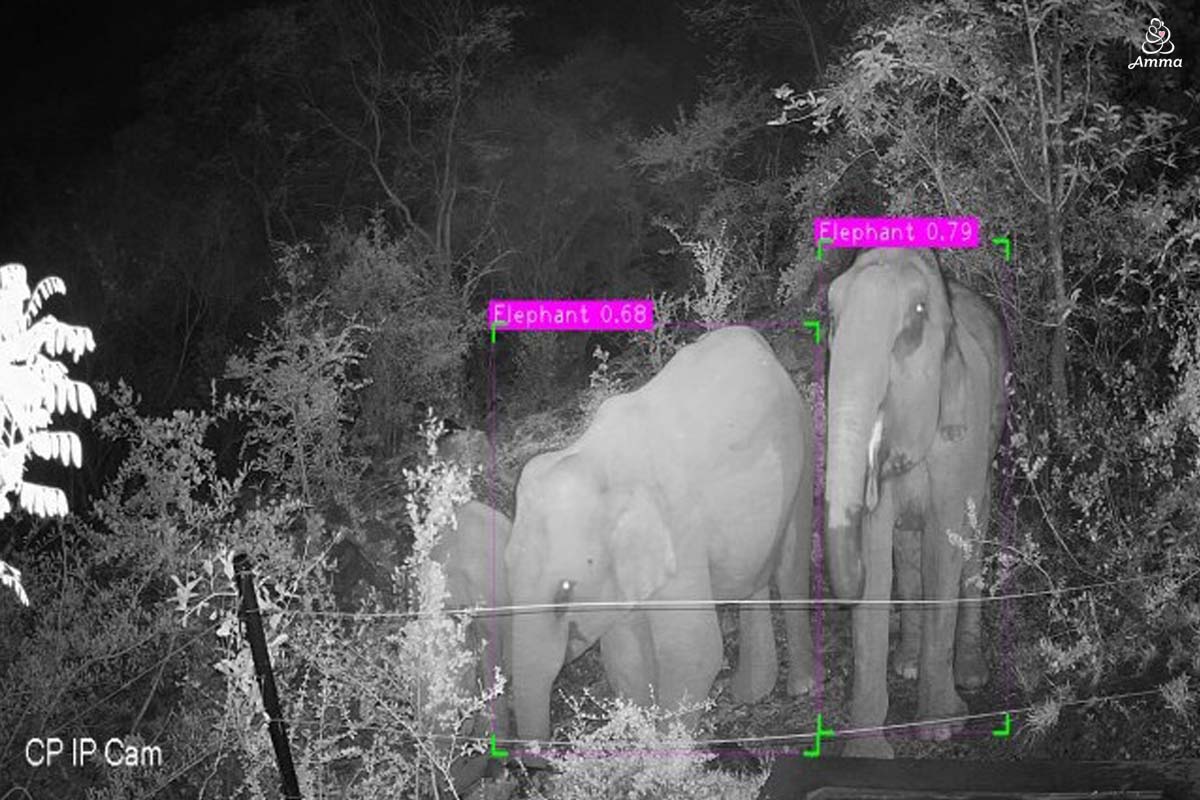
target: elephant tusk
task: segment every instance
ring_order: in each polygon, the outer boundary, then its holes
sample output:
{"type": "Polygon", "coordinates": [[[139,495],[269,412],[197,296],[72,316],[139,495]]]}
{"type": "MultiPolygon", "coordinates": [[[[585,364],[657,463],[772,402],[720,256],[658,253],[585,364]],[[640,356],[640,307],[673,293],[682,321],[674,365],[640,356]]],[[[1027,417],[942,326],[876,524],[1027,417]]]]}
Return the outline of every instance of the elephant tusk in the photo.
{"type": "Polygon", "coordinates": [[[878,457],[882,439],[883,421],[882,414],[878,414],[875,420],[868,445],[867,459],[868,463],[867,472],[867,482],[865,502],[868,511],[873,511],[878,502],[878,476],[879,472],[878,457]]]}

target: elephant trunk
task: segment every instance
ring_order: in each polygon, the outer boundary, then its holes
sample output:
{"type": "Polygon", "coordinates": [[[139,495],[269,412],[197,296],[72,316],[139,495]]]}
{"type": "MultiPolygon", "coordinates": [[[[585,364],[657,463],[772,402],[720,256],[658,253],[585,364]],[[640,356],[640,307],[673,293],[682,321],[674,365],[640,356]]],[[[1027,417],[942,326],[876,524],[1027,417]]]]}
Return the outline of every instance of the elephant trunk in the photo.
{"type": "Polygon", "coordinates": [[[866,354],[875,350],[852,337],[847,325],[832,353],[828,394],[829,409],[827,447],[826,500],[826,548],[830,581],[833,592],[840,600],[861,600],[865,585],[865,573],[862,555],[861,529],[863,512],[873,508],[878,499],[878,465],[875,461],[882,436],[880,409],[887,387],[887,362],[876,365],[866,354]]]}
{"type": "Polygon", "coordinates": [[[552,685],[565,660],[567,639],[564,625],[539,619],[540,614],[533,614],[514,620],[512,635],[512,694],[518,737],[528,740],[549,740],[549,708],[552,685]]]}

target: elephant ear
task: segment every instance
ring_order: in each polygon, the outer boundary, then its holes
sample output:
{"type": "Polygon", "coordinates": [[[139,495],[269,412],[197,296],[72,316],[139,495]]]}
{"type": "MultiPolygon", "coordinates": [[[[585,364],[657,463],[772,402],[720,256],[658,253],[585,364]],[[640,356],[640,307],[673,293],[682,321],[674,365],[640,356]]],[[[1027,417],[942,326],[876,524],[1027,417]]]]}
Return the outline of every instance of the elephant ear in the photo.
{"type": "Polygon", "coordinates": [[[655,592],[677,570],[671,535],[658,503],[646,487],[636,486],[627,491],[617,513],[616,526],[612,536],[612,556],[617,583],[624,599],[633,601],[645,599],[655,592]]]}
{"type": "Polygon", "coordinates": [[[959,344],[956,325],[952,325],[948,334],[945,351],[943,356],[940,393],[939,429],[942,436],[949,441],[958,441],[965,434],[967,426],[967,369],[964,357],[959,344]]]}

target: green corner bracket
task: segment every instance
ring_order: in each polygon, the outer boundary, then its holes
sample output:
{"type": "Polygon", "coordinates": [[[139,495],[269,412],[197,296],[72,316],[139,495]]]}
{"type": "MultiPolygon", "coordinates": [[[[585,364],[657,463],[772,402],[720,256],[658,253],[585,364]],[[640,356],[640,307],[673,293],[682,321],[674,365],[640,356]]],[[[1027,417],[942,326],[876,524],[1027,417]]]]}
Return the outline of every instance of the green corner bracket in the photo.
{"type": "Polygon", "coordinates": [[[814,737],[814,743],[813,747],[803,751],[802,755],[807,758],[819,758],[821,749],[821,740],[824,738],[832,738],[836,735],[833,729],[825,728],[823,724],[823,715],[818,712],[817,719],[817,728],[814,737]]]}
{"type": "Polygon", "coordinates": [[[818,239],[817,250],[817,261],[823,261],[823,253],[824,245],[835,241],[831,238],[827,238],[823,237],[818,239]]]}
{"type": "Polygon", "coordinates": [[[496,344],[496,327],[507,325],[507,321],[501,320],[493,320],[490,327],[490,340],[491,344],[496,344]]]}
{"type": "Polygon", "coordinates": [[[489,757],[497,759],[506,759],[509,754],[507,750],[497,748],[496,743],[496,737],[494,733],[489,734],[489,757]]]}
{"type": "Polygon", "coordinates": [[[1011,717],[1010,713],[1005,712],[1004,717],[1004,726],[999,729],[993,729],[991,733],[995,738],[1006,738],[1010,737],[1012,732],[1011,717]]]}
{"type": "Polygon", "coordinates": [[[992,244],[1004,247],[1004,259],[1007,263],[1011,261],[1011,240],[1007,237],[993,237],[991,240],[992,244]]]}
{"type": "Polygon", "coordinates": [[[804,328],[813,331],[814,340],[814,344],[819,345],[821,341],[820,324],[820,320],[805,320],[803,323],[804,328]]]}

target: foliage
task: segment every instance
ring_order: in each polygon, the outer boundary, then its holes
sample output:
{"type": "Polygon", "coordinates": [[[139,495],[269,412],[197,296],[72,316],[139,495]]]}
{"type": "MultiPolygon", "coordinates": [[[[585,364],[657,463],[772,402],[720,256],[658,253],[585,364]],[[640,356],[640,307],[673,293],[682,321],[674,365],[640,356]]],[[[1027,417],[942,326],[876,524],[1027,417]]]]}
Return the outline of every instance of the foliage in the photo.
{"type": "MultiPolygon", "coordinates": [[[[71,432],[46,431],[53,414],[71,410],[90,418],[95,409],[95,396],[87,384],[69,379],[67,368],[55,358],[68,351],[75,361],[96,347],[89,328],[68,325],[49,315],[37,319],[45,302],[55,294],[66,294],[64,281],[52,276],[44,278],[30,291],[24,266],[13,263],[0,267],[0,519],[14,510],[8,495],[17,494],[20,509],[38,516],[65,516],[68,512],[67,499],[62,490],[25,481],[25,463],[33,456],[59,459],[63,465],[82,465],[82,448],[78,436],[71,432]]],[[[18,570],[0,559],[0,586],[11,589],[24,606],[29,602],[18,570]]]]}
{"type": "Polygon", "coordinates": [[[684,304],[689,313],[705,323],[718,323],[727,322],[738,317],[735,302],[739,295],[739,287],[731,265],[732,246],[727,233],[727,224],[723,220],[715,235],[708,240],[684,240],[676,229],[671,229],[672,235],[692,258],[696,275],[700,281],[700,286],[689,291],[684,298],[684,304]]]}
{"type": "MultiPolygon", "coordinates": [[[[988,542],[986,585],[993,590],[1051,592],[1049,603],[1020,605],[1014,651],[995,655],[1016,668],[1024,692],[1046,701],[1036,719],[1045,728],[1067,702],[1136,686],[1163,685],[1171,708],[1187,708],[1189,681],[1200,675],[1194,662],[1197,550],[1176,533],[1192,524],[1198,510],[1193,473],[1197,443],[1186,422],[1191,394],[1186,364],[1195,332],[1200,273],[1197,269],[1197,183],[1182,169],[1198,155],[1184,137],[1185,120],[1168,112],[1124,103],[1118,53],[1142,36],[1127,9],[1114,3],[1057,2],[989,5],[968,0],[915,5],[863,26],[852,52],[828,69],[826,84],[812,91],[777,90],[783,113],[773,122],[805,121],[818,141],[812,163],[792,182],[797,222],[828,215],[976,215],[994,233],[1019,236],[1011,266],[980,252],[945,257],[942,265],[956,278],[976,289],[1003,313],[1011,356],[1008,441],[996,463],[1015,491],[1008,505],[996,501],[992,531],[1007,519],[1021,537],[988,542]],[[1044,387],[1055,383],[1053,359],[1058,335],[1064,339],[1070,405],[1060,414],[1044,387]],[[1061,294],[1064,304],[1044,302],[1061,294]]],[[[800,299],[817,274],[798,241],[797,255],[784,295],[800,299]]],[[[1101,736],[1080,737],[1073,758],[1116,753],[1101,736]]],[[[1109,729],[1120,709],[1090,707],[1088,731],[1109,729]]],[[[1194,721],[1176,715],[1163,722],[1183,739],[1194,736],[1194,721]]]]}
{"type": "MultiPolygon", "coordinates": [[[[403,627],[400,651],[400,669],[413,680],[422,679],[421,692],[415,693],[417,715],[429,732],[456,731],[470,718],[485,711],[488,702],[503,690],[503,676],[498,673],[494,692],[479,698],[464,697],[456,677],[472,667],[477,656],[465,650],[465,621],[447,615],[444,603],[447,595],[444,567],[431,558],[431,552],[441,536],[454,535],[454,508],[471,499],[470,471],[455,462],[443,462],[438,458],[436,443],[442,432],[441,425],[430,416],[421,431],[431,462],[404,472],[409,487],[406,502],[410,523],[414,532],[414,546],[403,567],[413,577],[410,609],[416,613],[403,627]]],[[[473,752],[479,752],[479,742],[469,744],[473,752]]]]}
{"type": "Polygon", "coordinates": [[[593,418],[595,413],[603,402],[610,397],[623,393],[626,389],[620,378],[610,374],[610,354],[598,345],[593,352],[593,357],[597,363],[595,369],[589,374],[589,387],[581,394],[580,409],[585,420],[585,426],[593,418]]]}
{"type": "Polygon", "coordinates": [[[571,748],[546,756],[557,769],[546,796],[558,800],[590,798],[756,798],[769,772],[769,766],[760,774],[737,776],[705,768],[706,754],[694,749],[695,739],[683,722],[683,717],[711,707],[711,702],[688,705],[675,712],[668,712],[656,706],[643,708],[629,701],[599,699],[585,692],[583,699],[569,699],[573,718],[566,733],[571,748]]]}
{"type": "Polygon", "coordinates": [[[228,361],[225,378],[242,384],[241,396],[229,400],[229,410],[248,415],[241,456],[249,456],[248,469],[273,478],[280,490],[311,504],[345,496],[360,469],[344,450],[345,430],[353,421],[348,404],[351,394],[365,385],[351,374],[366,353],[362,337],[371,329],[328,312],[328,304],[323,298],[304,298],[308,280],[305,274],[308,247],[285,247],[278,261],[281,279],[291,288],[287,295],[275,294],[282,311],[274,326],[268,328],[248,355],[234,355],[228,361]]]}
{"type": "Polygon", "coordinates": [[[386,454],[396,454],[404,432],[419,418],[415,412],[431,405],[461,417],[463,406],[463,367],[469,341],[485,327],[481,314],[468,312],[468,294],[414,237],[394,237],[380,212],[375,212],[363,228],[354,232],[341,222],[329,230],[322,259],[326,269],[332,273],[328,302],[334,311],[363,320],[370,329],[370,352],[362,366],[367,382],[355,426],[361,444],[386,454]]]}
{"type": "MultiPolygon", "coordinates": [[[[312,562],[299,559],[260,562],[257,579],[273,664],[293,723],[291,736],[303,793],[315,796],[336,786],[357,796],[415,796],[432,780],[448,790],[449,769],[456,759],[482,751],[482,741],[459,735],[464,725],[486,711],[490,701],[503,691],[504,677],[497,673],[494,689],[474,695],[465,694],[459,676],[473,668],[477,655],[465,649],[465,621],[445,613],[445,570],[429,556],[439,536],[452,535],[453,508],[470,498],[470,471],[435,456],[441,425],[431,418],[421,431],[431,462],[405,472],[410,485],[405,504],[416,540],[411,553],[394,577],[397,593],[404,586],[412,593],[404,614],[377,593],[344,624],[306,612],[319,610],[321,596],[310,583],[312,562]],[[404,619],[398,627],[387,620],[404,619]]],[[[233,606],[214,602],[233,593],[229,550],[221,546],[200,560],[186,581],[178,580],[177,605],[185,620],[207,615],[221,620],[217,633],[225,639],[225,656],[215,666],[227,683],[226,713],[248,770],[243,790],[253,794],[273,780],[273,763],[265,750],[268,738],[248,652],[233,606]]]]}
{"type": "Polygon", "coordinates": [[[71,410],[90,418],[95,408],[95,397],[87,385],[69,378],[66,366],[55,359],[66,351],[75,361],[96,347],[89,328],[65,324],[50,315],[37,319],[45,302],[54,295],[66,293],[65,283],[53,276],[44,278],[30,291],[23,265],[10,263],[0,268],[0,386],[3,390],[0,436],[0,517],[13,510],[7,495],[18,494],[20,508],[40,516],[67,514],[67,499],[61,490],[24,481],[24,464],[32,457],[61,460],[64,465],[82,466],[82,447],[75,433],[46,431],[53,414],[71,410]]]}
{"type": "Polygon", "coordinates": [[[656,374],[686,342],[687,332],[684,328],[689,322],[683,319],[687,308],[687,298],[661,292],[654,297],[655,325],[653,330],[634,336],[635,345],[648,361],[650,375],[656,374]]]}
{"type": "Polygon", "coordinates": [[[577,333],[554,331],[522,331],[515,359],[516,378],[519,394],[514,393],[519,401],[504,409],[514,415],[544,410],[557,399],[560,389],[560,383],[564,380],[573,352],[573,346],[582,338],[577,333]]]}
{"type": "Polygon", "coordinates": [[[653,102],[650,94],[661,71],[639,52],[599,38],[586,40],[569,56],[548,69],[520,69],[504,79],[473,108],[469,145],[484,184],[478,194],[460,201],[479,219],[494,219],[494,229],[479,255],[504,271],[502,286],[518,296],[572,296],[642,294],[648,287],[644,276],[629,268],[648,225],[636,176],[627,164],[631,110],[653,102]]]}
{"type": "MultiPolygon", "coordinates": [[[[7,690],[0,700],[0,715],[12,725],[0,745],[0,772],[18,778],[25,766],[23,744],[31,736],[68,735],[81,730],[103,742],[110,736],[156,744],[180,759],[175,772],[104,770],[107,780],[88,773],[96,797],[115,796],[120,790],[143,794],[168,787],[198,797],[206,776],[192,770],[199,764],[219,765],[226,731],[218,725],[212,683],[192,668],[216,660],[211,626],[202,621],[182,629],[165,600],[171,593],[169,575],[190,563],[191,555],[209,541],[235,541],[252,552],[284,556],[289,550],[263,534],[284,527],[279,512],[253,514],[240,521],[234,519],[234,500],[239,485],[216,476],[212,455],[199,442],[214,420],[207,414],[182,414],[156,421],[133,410],[134,394],[124,386],[102,395],[116,407],[97,421],[102,432],[130,448],[117,480],[109,485],[94,514],[53,523],[57,547],[34,558],[28,567],[33,607],[20,617],[1,607],[6,631],[0,663],[7,690]]],[[[27,775],[26,789],[32,794],[57,793],[73,795],[72,782],[85,778],[41,770],[27,775]]]]}
{"type": "MultiPolygon", "coordinates": [[[[653,209],[660,217],[683,220],[683,226],[696,230],[698,239],[721,243],[727,263],[726,279],[739,284],[740,305],[760,315],[773,306],[781,267],[787,263],[790,246],[791,209],[786,198],[786,166],[780,140],[790,135],[762,127],[762,121],[768,112],[765,92],[746,79],[727,79],[710,84],[690,115],[682,113],[670,129],[661,128],[637,143],[631,163],[642,171],[655,191],[653,209]]],[[[668,227],[677,243],[684,244],[676,230],[668,227]]]]}
{"type": "MultiPolygon", "coordinates": [[[[411,474],[410,512],[419,543],[410,561],[423,613],[399,627],[386,622],[398,612],[388,595],[373,594],[367,616],[345,621],[321,613],[335,608],[324,559],[332,543],[347,531],[333,529],[294,498],[248,504],[244,476],[222,477],[206,440],[226,414],[238,411],[267,442],[284,441],[301,425],[323,425],[320,415],[310,414],[284,419],[265,403],[234,397],[215,413],[180,411],[162,419],[142,415],[134,391],[122,384],[101,394],[115,407],[96,423],[99,431],[127,454],[90,515],[55,524],[58,549],[33,560],[26,569],[33,609],[0,608],[1,623],[15,634],[0,641],[0,673],[8,690],[0,700],[0,714],[12,727],[0,744],[0,769],[32,793],[73,793],[83,779],[95,798],[135,795],[261,797],[277,780],[258,688],[237,613],[232,557],[245,552],[255,566],[258,598],[304,792],[315,796],[340,785],[360,796],[409,795],[444,773],[455,758],[482,745],[458,735],[459,723],[478,714],[490,696],[463,699],[453,679],[475,656],[461,652],[461,624],[441,612],[440,568],[428,562],[427,547],[451,504],[465,498],[466,473],[455,467],[418,469],[411,474]],[[28,737],[82,729],[97,737],[120,736],[130,743],[154,742],[172,759],[173,771],[113,771],[62,776],[48,769],[25,775],[22,745],[28,737]]],[[[324,334],[319,327],[291,330],[292,352],[311,353],[324,334]]],[[[284,486],[293,464],[283,459],[259,463],[271,483],[284,486]]],[[[352,384],[334,380],[335,408],[345,403],[352,384]]],[[[299,431],[306,441],[319,441],[315,431],[299,431]]]]}

